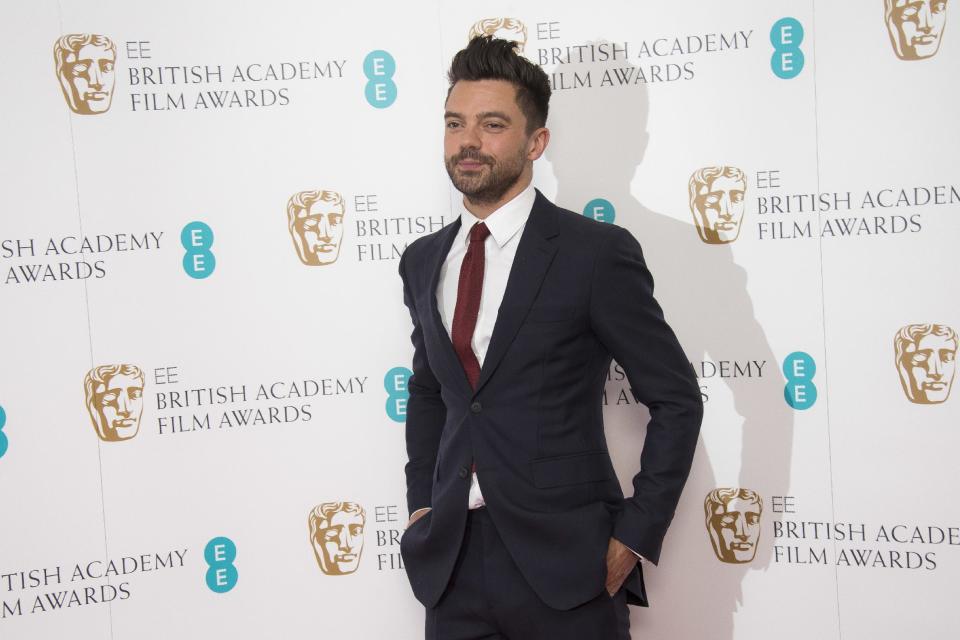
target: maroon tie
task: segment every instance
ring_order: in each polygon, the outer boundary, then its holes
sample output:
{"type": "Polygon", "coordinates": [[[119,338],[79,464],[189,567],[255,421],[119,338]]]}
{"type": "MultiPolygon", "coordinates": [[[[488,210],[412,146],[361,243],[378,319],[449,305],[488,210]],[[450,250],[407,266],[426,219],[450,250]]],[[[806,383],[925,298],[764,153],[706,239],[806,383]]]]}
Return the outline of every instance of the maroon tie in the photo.
{"type": "Polygon", "coordinates": [[[484,223],[480,222],[474,225],[469,232],[469,245],[463,260],[459,276],[457,298],[451,334],[453,346],[463,367],[471,387],[475,389],[479,378],[480,366],[471,344],[480,306],[485,263],[484,248],[484,241],[491,233],[484,223]]]}

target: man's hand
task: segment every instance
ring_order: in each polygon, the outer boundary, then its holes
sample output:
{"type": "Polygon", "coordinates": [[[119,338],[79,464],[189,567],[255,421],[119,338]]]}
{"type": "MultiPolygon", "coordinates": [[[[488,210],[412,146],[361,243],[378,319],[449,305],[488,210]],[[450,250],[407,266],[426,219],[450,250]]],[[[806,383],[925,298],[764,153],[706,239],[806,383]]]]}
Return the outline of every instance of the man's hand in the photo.
{"type": "Polygon", "coordinates": [[[638,556],[630,549],[615,538],[611,537],[608,546],[606,558],[607,574],[605,587],[611,597],[618,591],[627,577],[639,560],[638,556]]]}
{"type": "Polygon", "coordinates": [[[424,508],[419,510],[418,510],[412,514],[405,528],[406,529],[413,525],[416,521],[427,514],[433,508],[424,508]]]}

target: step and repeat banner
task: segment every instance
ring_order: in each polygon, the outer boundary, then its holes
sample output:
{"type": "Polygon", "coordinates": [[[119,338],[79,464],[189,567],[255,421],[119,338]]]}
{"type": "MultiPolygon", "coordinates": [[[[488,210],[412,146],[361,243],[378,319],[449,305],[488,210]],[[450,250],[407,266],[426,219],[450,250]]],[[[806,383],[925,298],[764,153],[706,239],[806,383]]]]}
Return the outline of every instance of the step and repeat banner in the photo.
{"type": "MultiPolygon", "coordinates": [[[[411,348],[397,265],[407,244],[452,222],[455,199],[442,165],[442,116],[449,59],[477,33],[513,39],[552,80],[551,145],[535,168],[539,190],[565,208],[630,230],[643,245],[659,298],[697,373],[706,411],[696,462],[658,566],[645,568],[651,608],[632,610],[633,638],[694,640],[940,638],[960,633],[955,585],[960,577],[960,520],[955,469],[960,445],[960,391],[953,390],[960,315],[956,247],[960,232],[960,24],[946,0],[612,2],[358,3],[219,1],[157,3],[63,0],[8,3],[0,27],[4,66],[0,158],[0,353],[5,364],[0,382],[0,634],[1,638],[420,638],[424,612],[409,590],[398,548],[406,518],[404,426],[411,348]]],[[[636,471],[647,415],[615,362],[602,401],[610,450],[625,488],[636,471]]]]}

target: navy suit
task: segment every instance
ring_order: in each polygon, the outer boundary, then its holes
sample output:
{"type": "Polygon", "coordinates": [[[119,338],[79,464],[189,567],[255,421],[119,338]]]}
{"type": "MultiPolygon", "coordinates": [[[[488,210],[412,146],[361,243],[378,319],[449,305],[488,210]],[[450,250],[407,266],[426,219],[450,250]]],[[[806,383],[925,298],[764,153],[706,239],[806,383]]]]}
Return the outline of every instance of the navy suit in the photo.
{"type": "MultiPolygon", "coordinates": [[[[439,601],[449,581],[464,534],[472,460],[475,464],[489,517],[525,580],[546,605],[566,611],[599,596],[605,586],[607,541],[613,536],[655,564],[692,462],[702,416],[702,402],[695,374],[653,296],[653,282],[636,239],[627,231],[556,207],[539,192],[522,234],[476,389],[471,389],[440,316],[435,297],[441,267],[459,227],[459,220],[411,244],[400,260],[405,302],[412,316],[414,353],[406,424],[408,509],[433,507],[401,537],[401,552],[415,596],[429,609],[439,601]],[[624,367],[633,390],[651,414],[632,497],[625,500],[610,459],[603,428],[601,396],[612,357],[624,367]]],[[[647,605],[639,563],[625,583],[628,603],[647,605]]]]}

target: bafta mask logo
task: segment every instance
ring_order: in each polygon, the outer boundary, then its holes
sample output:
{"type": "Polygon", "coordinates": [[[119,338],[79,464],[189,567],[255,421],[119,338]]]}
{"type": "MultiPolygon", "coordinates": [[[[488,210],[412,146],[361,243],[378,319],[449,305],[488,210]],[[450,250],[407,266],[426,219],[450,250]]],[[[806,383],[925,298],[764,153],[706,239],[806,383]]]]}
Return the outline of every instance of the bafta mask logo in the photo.
{"type": "Polygon", "coordinates": [[[503,18],[491,18],[480,20],[473,25],[468,35],[468,41],[479,36],[492,36],[496,38],[514,41],[518,42],[517,50],[522,54],[527,40],[527,30],[525,25],[519,20],[512,18],[505,17],[503,18]]]}
{"type": "Polygon", "coordinates": [[[891,43],[898,58],[902,60],[917,60],[929,58],[935,55],[939,49],[946,20],[947,0],[884,0],[884,17],[891,43]]]}
{"type": "Polygon", "coordinates": [[[95,367],[87,373],[84,380],[85,402],[92,423],[101,440],[110,442],[130,439],[137,435],[143,408],[144,375],[139,367],[129,364],[114,364],[95,367]]]}
{"type": "Polygon", "coordinates": [[[740,488],[718,488],[707,494],[704,504],[706,519],[706,526],[715,554],[720,561],[733,564],[751,563],[755,556],[760,533],[760,521],[762,510],[762,502],[760,496],[752,490],[740,488]]]}
{"type": "Polygon", "coordinates": [[[341,195],[337,192],[322,190],[297,192],[289,200],[287,206],[288,228],[299,258],[304,265],[319,266],[331,264],[337,260],[343,237],[343,222],[345,209],[341,195]]]}
{"type": "Polygon", "coordinates": [[[309,515],[310,540],[319,566],[325,575],[343,575],[355,572],[359,563],[364,541],[365,511],[359,504],[352,502],[328,502],[316,506],[309,515]]]}
{"type": "Polygon", "coordinates": [[[896,364],[904,392],[911,402],[919,404],[938,404],[944,402],[949,396],[955,372],[955,358],[958,345],[958,335],[952,328],[941,324],[911,324],[900,329],[894,340],[896,364]]]}
{"type": "Polygon", "coordinates": [[[689,181],[689,201],[697,231],[702,241],[709,244],[724,244],[734,242],[739,234],[745,209],[746,176],[740,169],[730,166],[713,166],[702,168],[694,172],[689,181]]]}
{"type": "Polygon", "coordinates": [[[110,107],[114,91],[115,79],[116,47],[109,37],[95,34],[69,34],[60,38],[54,45],[55,71],[66,101],[72,111],[78,114],[98,114],[106,112],[110,107]]]}

